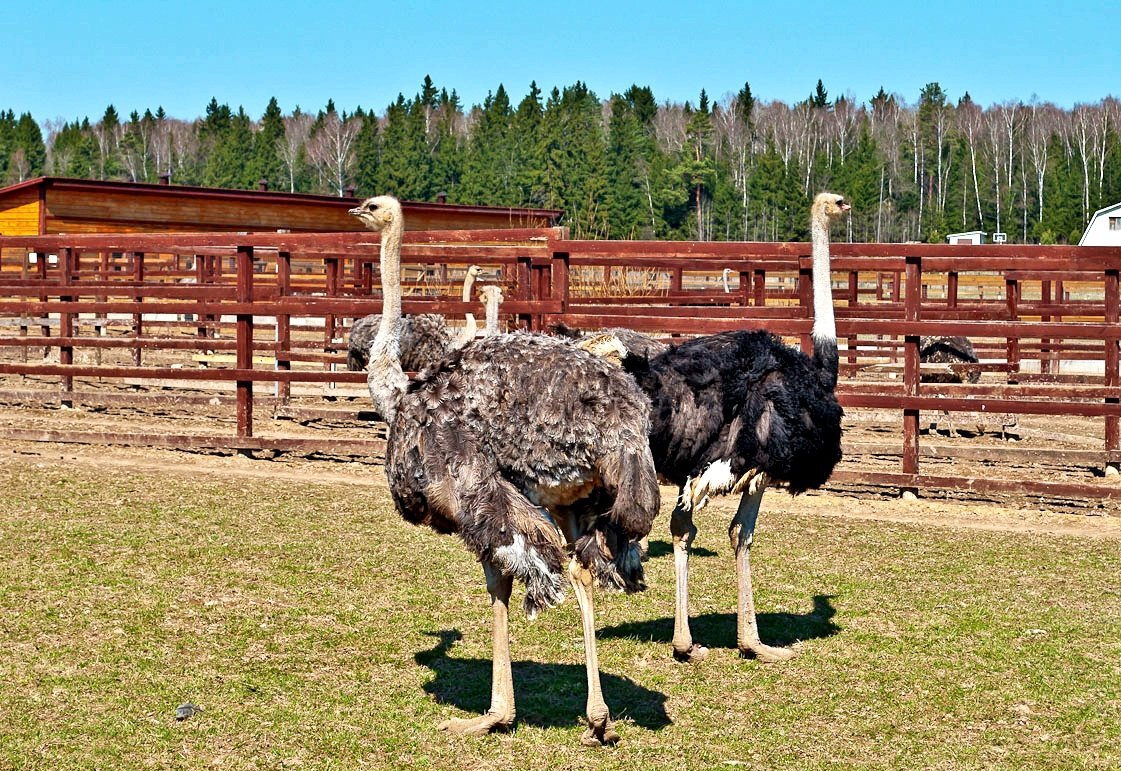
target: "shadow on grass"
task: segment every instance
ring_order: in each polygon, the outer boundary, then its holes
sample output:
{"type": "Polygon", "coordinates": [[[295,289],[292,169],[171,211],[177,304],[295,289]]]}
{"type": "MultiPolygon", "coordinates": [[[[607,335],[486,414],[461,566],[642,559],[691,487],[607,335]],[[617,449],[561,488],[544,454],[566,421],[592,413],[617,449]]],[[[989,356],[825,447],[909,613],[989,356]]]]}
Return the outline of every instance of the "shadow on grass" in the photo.
{"type": "MultiPolygon", "coordinates": [[[[586,704],[586,671],[583,665],[547,664],[529,661],[513,661],[512,669],[518,722],[541,727],[571,727],[583,722],[586,704]]],[[[426,633],[440,639],[433,648],[416,653],[414,657],[417,663],[430,669],[436,676],[423,686],[439,703],[452,705],[469,713],[481,714],[489,708],[492,660],[476,658],[464,659],[449,657],[449,650],[463,636],[457,629],[426,633]]],[[[601,672],[603,696],[615,720],[628,719],[646,729],[659,729],[671,723],[665,710],[666,695],[642,687],[627,678],[601,672]]]]}
{"type": "MultiPolygon", "coordinates": [[[[652,540],[649,541],[647,554],[648,558],[657,558],[673,554],[673,550],[672,543],[664,540],[652,540]]],[[[702,547],[693,546],[690,550],[691,557],[707,557],[716,556],[718,552],[702,547]]]]}
{"type": "MultiPolygon", "coordinates": [[[[764,643],[787,647],[797,641],[829,637],[838,633],[842,629],[831,620],[836,613],[831,595],[816,595],[813,599],[813,610],[805,614],[789,613],[758,613],[757,620],[760,636],[764,643]]],[[[708,647],[736,648],[736,613],[710,613],[690,617],[690,627],[695,641],[708,647]]],[[[618,625],[601,629],[598,636],[604,639],[627,638],[643,641],[671,643],[673,635],[673,617],[618,625]]]]}

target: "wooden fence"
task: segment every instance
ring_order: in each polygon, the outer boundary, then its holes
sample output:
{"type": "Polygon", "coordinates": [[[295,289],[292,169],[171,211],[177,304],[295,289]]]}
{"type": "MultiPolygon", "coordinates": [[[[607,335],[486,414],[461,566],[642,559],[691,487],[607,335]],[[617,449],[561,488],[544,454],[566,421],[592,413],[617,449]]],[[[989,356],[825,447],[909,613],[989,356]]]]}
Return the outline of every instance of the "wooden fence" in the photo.
{"type": "MultiPolygon", "coordinates": [[[[380,310],[376,234],[220,234],[0,237],[0,376],[54,381],[58,401],[82,404],[99,402],[200,404],[214,396],[151,390],[151,386],[231,385],[237,417],[235,435],[52,432],[8,429],[7,438],[134,443],[178,447],[380,452],[380,440],[255,438],[253,406],[283,409],[292,404],[294,384],[328,396],[329,385],[361,391],[365,374],[340,371],[350,319],[380,310]],[[121,382],[149,391],[113,395],[88,387],[92,382],[121,382]]],[[[836,480],[909,489],[933,487],[1121,499],[1117,484],[937,476],[921,473],[920,412],[955,412],[1068,416],[1101,419],[1103,442],[1098,449],[1050,450],[1052,459],[1113,470],[1121,461],[1121,383],[1118,353],[1120,248],[884,244],[833,244],[833,285],[842,362],[841,401],[848,410],[891,410],[901,426],[898,472],[844,471],[836,480]],[[980,384],[922,383],[923,372],[947,366],[919,364],[919,338],[926,335],[962,335],[974,341],[987,376],[980,384]]],[[[809,244],[574,241],[560,229],[414,232],[405,235],[406,313],[435,312],[458,318],[480,306],[460,301],[455,283],[469,264],[479,264],[506,289],[502,315],[506,325],[541,331],[558,322],[585,328],[624,326],[671,339],[732,329],[765,327],[809,349],[812,322],[809,244]]],[[[0,394],[6,400],[43,399],[41,389],[9,387],[0,394]]],[[[978,449],[963,447],[949,453],[977,458],[978,449]]]]}

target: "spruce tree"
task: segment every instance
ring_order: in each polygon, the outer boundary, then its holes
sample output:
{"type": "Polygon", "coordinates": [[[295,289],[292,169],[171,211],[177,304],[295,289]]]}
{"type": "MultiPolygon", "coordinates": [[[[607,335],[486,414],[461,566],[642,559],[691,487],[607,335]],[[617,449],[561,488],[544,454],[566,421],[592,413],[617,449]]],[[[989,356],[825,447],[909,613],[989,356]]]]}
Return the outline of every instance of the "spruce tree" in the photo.
{"type": "Polygon", "coordinates": [[[257,180],[264,179],[272,190],[284,189],[285,177],[283,164],[280,153],[280,144],[284,139],[285,131],[283,117],[276,98],[272,96],[260,121],[259,130],[253,135],[253,159],[247,174],[257,180]]]}

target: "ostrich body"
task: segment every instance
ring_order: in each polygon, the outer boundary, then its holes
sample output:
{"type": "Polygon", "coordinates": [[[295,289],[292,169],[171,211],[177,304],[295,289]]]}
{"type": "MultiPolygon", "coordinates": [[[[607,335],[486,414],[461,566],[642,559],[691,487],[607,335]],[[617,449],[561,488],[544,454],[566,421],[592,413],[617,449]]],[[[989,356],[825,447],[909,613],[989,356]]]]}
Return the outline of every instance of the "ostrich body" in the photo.
{"type": "Polygon", "coordinates": [[[692,516],[716,494],[741,493],[741,499],[729,531],[736,558],[739,597],[737,644],[741,653],[768,662],[789,659],[794,651],[762,644],[758,633],[751,581],[750,552],[764,488],[781,485],[794,494],[823,485],[841,457],[841,408],[835,396],[838,360],[829,271],[828,228],[831,220],[850,208],[839,195],[820,194],[813,206],[814,353],[812,357],[784,344],[777,336],[763,330],[727,332],[691,340],[646,360],[631,356],[624,363],[652,402],[650,442],[658,473],[681,490],[671,517],[676,579],[674,656],[692,662],[706,657],[708,649],[693,643],[688,616],[689,553],[697,532],[692,516]]]}
{"type": "Polygon", "coordinates": [[[526,584],[525,609],[531,616],[563,599],[565,580],[572,585],[582,616],[588,685],[586,744],[612,743],[618,739],[600,689],[591,585],[631,591],[643,588],[642,566],[632,541],[648,533],[659,505],[658,485],[646,438],[649,403],[624,371],[560,340],[523,334],[495,335],[449,354],[409,384],[398,360],[400,205],[394,198],[371,198],[350,212],[382,235],[381,259],[386,292],[382,321],[371,347],[368,381],[372,399],[388,424],[386,472],[394,502],[405,520],[457,535],[482,564],[493,611],[493,677],[490,709],[479,718],[447,721],[441,727],[461,734],[479,734],[511,725],[515,717],[508,633],[508,607],[514,578],[526,584]]]}
{"type": "MultiPolygon", "coordinates": [[[[952,372],[921,374],[920,381],[926,383],[979,383],[981,376],[981,370],[979,366],[979,360],[969,339],[962,336],[925,336],[920,339],[919,352],[920,363],[941,363],[965,366],[954,366],[952,372]]],[[[990,419],[995,419],[1000,426],[1001,439],[1007,438],[1008,429],[1018,426],[1018,415],[1011,413],[987,413],[975,411],[965,414],[975,422],[978,434],[983,435],[990,419]]],[[[952,412],[943,411],[943,416],[948,424],[948,432],[951,437],[957,435],[952,412]]],[[[938,424],[932,421],[932,430],[938,424]]]]}
{"type": "MultiPolygon", "coordinates": [[[[465,327],[456,334],[451,331],[444,316],[437,314],[419,314],[401,318],[398,323],[400,327],[400,357],[404,370],[418,372],[443,357],[451,350],[462,346],[473,340],[477,332],[477,323],[472,313],[466,313],[465,327]]],[[[372,314],[358,319],[352,324],[348,341],[347,368],[352,371],[361,371],[367,367],[370,347],[380,324],[381,314],[372,314]]],[[[471,265],[466,272],[462,289],[462,302],[471,302],[473,285],[480,271],[477,266],[471,265]]]]}

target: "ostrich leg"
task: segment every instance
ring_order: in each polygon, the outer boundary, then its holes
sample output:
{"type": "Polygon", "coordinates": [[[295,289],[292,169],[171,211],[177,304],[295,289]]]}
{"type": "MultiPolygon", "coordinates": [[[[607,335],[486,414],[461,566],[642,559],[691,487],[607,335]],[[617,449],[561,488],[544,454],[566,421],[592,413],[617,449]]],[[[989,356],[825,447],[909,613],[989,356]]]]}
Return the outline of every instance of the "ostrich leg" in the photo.
{"type": "Polygon", "coordinates": [[[491,705],[487,712],[476,718],[447,720],[439,725],[440,729],[463,735],[482,735],[495,730],[507,728],[513,724],[515,717],[515,710],[509,642],[508,623],[509,602],[512,588],[513,577],[502,575],[487,561],[483,565],[491,600],[493,615],[492,689],[491,705]]]}
{"type": "Polygon", "coordinates": [[[796,654],[791,649],[769,646],[762,643],[759,636],[753,594],[750,563],[750,551],[762,497],[766,487],[766,477],[756,477],[744,492],[729,531],[736,558],[738,582],[738,607],[737,644],[741,655],[754,657],[764,663],[774,663],[789,660],[796,654]]]}
{"type": "Polygon", "coordinates": [[[681,492],[671,516],[670,526],[674,549],[676,594],[674,632],[672,643],[674,657],[681,661],[692,662],[701,661],[707,657],[708,649],[693,643],[689,623],[688,586],[688,566],[690,549],[697,532],[690,511],[686,511],[681,502],[685,496],[681,492]]]}
{"type": "Polygon", "coordinates": [[[574,560],[569,563],[568,575],[576,596],[582,619],[588,687],[586,714],[589,727],[581,736],[581,743],[587,746],[598,746],[606,744],[615,744],[620,738],[613,728],[609,710],[603,698],[601,687],[596,646],[594,609],[591,594],[592,574],[574,560]]]}

